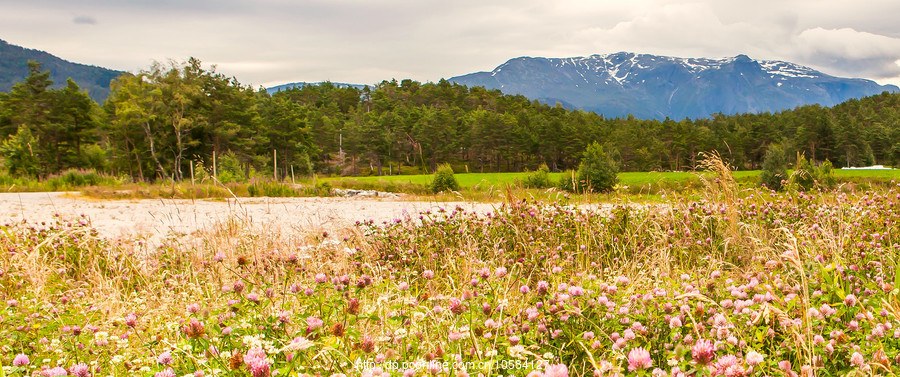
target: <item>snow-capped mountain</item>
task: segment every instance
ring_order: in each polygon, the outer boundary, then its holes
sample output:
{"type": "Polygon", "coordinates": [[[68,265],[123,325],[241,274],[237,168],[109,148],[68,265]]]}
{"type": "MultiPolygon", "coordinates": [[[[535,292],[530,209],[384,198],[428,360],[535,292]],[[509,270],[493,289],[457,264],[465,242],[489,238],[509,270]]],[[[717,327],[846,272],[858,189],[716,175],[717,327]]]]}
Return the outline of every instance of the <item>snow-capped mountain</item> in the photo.
{"type": "Polygon", "coordinates": [[[889,91],[900,91],[895,85],[882,86],[870,80],[833,77],[805,66],[783,61],[755,60],[743,55],[723,59],[683,58],[620,52],[612,54],[567,58],[540,58],[522,57],[510,60],[489,72],[481,72],[455,77],[448,80],[460,84],[498,89],[508,94],[519,94],[551,104],[560,103],[567,107],[593,111],[609,117],[622,117],[632,114],[639,118],[703,118],[715,113],[730,114],[748,112],[778,111],[808,104],[833,105],[851,98],[857,98],[889,91]]]}

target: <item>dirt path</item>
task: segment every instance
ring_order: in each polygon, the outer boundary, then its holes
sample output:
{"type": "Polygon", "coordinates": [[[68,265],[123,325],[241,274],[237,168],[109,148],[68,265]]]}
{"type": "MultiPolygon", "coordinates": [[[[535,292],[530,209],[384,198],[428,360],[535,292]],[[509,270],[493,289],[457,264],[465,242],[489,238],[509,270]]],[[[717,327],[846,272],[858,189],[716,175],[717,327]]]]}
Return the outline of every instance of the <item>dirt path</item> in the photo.
{"type": "Polygon", "coordinates": [[[140,237],[152,240],[160,240],[171,234],[185,234],[209,228],[234,216],[251,219],[255,225],[283,227],[287,229],[331,230],[351,226],[356,222],[372,219],[378,222],[409,216],[417,216],[420,211],[435,210],[441,207],[451,209],[458,205],[468,211],[488,212],[494,210],[494,205],[481,203],[447,202],[421,202],[374,198],[245,198],[225,200],[184,200],[180,199],[114,200],[97,200],[81,197],[76,193],[57,193],[0,193],[0,223],[20,222],[24,219],[30,222],[53,222],[55,214],[67,219],[78,219],[83,217],[104,236],[112,238],[125,237],[140,237]]]}

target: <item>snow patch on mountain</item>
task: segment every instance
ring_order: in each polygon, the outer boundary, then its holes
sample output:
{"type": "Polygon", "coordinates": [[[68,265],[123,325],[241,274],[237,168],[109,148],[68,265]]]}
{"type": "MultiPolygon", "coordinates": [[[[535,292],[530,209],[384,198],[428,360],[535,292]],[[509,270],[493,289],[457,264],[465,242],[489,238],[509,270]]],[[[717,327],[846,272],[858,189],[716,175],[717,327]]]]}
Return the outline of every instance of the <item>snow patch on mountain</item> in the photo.
{"type": "MultiPolygon", "coordinates": [[[[621,85],[627,83],[629,76],[640,76],[636,72],[652,69],[663,64],[673,64],[682,66],[689,74],[698,75],[707,71],[720,69],[724,66],[735,62],[738,57],[730,57],[718,59],[704,58],[684,58],[620,52],[611,54],[597,54],[586,57],[554,58],[548,59],[553,66],[560,68],[569,67],[574,69],[584,78],[584,70],[591,71],[599,74],[606,73],[607,81],[614,81],[621,85]]],[[[814,78],[826,75],[811,68],[784,61],[766,60],[749,60],[760,65],[766,74],[773,78],[814,78]]],[[[507,64],[503,64],[492,72],[493,77],[507,64]]]]}
{"type": "Polygon", "coordinates": [[[509,94],[519,94],[551,104],[559,102],[607,116],[624,117],[630,114],[645,118],[701,118],[717,113],[731,114],[745,112],[778,111],[808,104],[830,106],[850,98],[857,98],[887,91],[896,92],[900,90],[894,85],[881,86],[870,80],[835,77],[795,63],[773,60],[755,60],[745,55],[722,58],[686,58],[619,52],[578,57],[556,58],[539,58],[523,57],[512,59],[490,72],[476,73],[450,78],[450,82],[501,90],[509,94]]]}
{"type": "Polygon", "coordinates": [[[811,68],[783,61],[776,61],[764,60],[758,62],[763,69],[772,77],[779,76],[783,78],[814,78],[825,75],[811,68]]]}

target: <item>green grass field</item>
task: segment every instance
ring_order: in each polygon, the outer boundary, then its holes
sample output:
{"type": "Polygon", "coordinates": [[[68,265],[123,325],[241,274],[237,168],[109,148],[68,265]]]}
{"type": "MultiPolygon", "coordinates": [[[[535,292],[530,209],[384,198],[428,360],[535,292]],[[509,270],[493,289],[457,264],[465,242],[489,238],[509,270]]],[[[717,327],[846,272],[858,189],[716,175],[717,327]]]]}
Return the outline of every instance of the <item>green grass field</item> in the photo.
{"type": "Polygon", "coordinates": [[[839,178],[843,177],[848,178],[870,178],[893,179],[900,179],[900,169],[884,170],[878,170],[841,169],[837,170],[834,170],[835,177],[839,178]]]}
{"type": "MultiPolygon", "coordinates": [[[[697,179],[700,173],[690,172],[624,172],[619,174],[620,184],[626,186],[641,186],[666,182],[682,182],[697,179]]],[[[501,186],[515,183],[522,180],[531,173],[462,173],[454,175],[463,188],[486,188],[492,186],[501,186]]],[[[428,185],[431,181],[433,175],[415,175],[378,176],[360,177],[344,177],[322,178],[323,181],[335,183],[343,181],[354,181],[367,184],[399,184],[428,185]]],[[[900,179],[900,170],[843,170],[837,169],[833,171],[837,178],[861,178],[900,179]]],[[[739,171],[733,172],[736,180],[746,180],[753,179],[759,175],[760,171],[739,171]]],[[[568,173],[550,173],[551,180],[558,181],[568,173]]]]}
{"type": "MultiPolygon", "coordinates": [[[[431,196],[430,185],[433,175],[403,175],[389,176],[304,178],[296,181],[298,185],[282,182],[277,183],[264,181],[233,183],[223,186],[207,181],[194,185],[186,182],[153,184],[143,183],[129,183],[123,180],[104,176],[88,171],[74,171],[46,180],[11,179],[0,175],[0,188],[7,192],[28,192],[80,190],[89,196],[100,198],[117,198],[121,197],[142,198],[168,197],[175,198],[224,198],[232,196],[310,196],[327,195],[331,187],[361,189],[431,196]]],[[[619,174],[619,194],[653,197],[669,192],[692,193],[702,189],[701,175],[710,173],[684,172],[624,172],[619,174]]],[[[543,195],[548,190],[533,188],[525,189],[520,183],[533,173],[460,173],[455,176],[467,198],[473,200],[491,201],[501,199],[509,187],[530,195],[543,195]]],[[[838,184],[846,190],[865,189],[876,186],[888,186],[893,181],[900,181],[900,170],[833,170],[838,184]]],[[[745,188],[757,186],[760,171],[736,171],[733,175],[739,186],[745,188]]],[[[549,173],[551,185],[569,177],[570,173],[549,173]]],[[[446,198],[450,200],[459,197],[458,193],[447,193],[446,198]]]]}
{"type": "MultiPolygon", "coordinates": [[[[650,200],[657,200],[660,194],[675,192],[690,195],[703,189],[704,185],[700,179],[701,175],[714,173],[682,172],[623,172],[618,175],[620,189],[617,193],[630,195],[633,199],[650,200]]],[[[401,175],[397,176],[342,177],[321,178],[318,182],[326,182],[335,187],[365,189],[421,195],[430,195],[429,185],[433,175],[401,175]]],[[[532,173],[461,173],[455,175],[462,189],[470,200],[493,201],[508,188],[521,188],[519,182],[532,173]]],[[[846,189],[864,189],[874,186],[883,186],[895,179],[900,181],[900,170],[834,170],[837,183],[846,189]]],[[[761,171],[735,171],[733,175],[739,187],[750,188],[758,186],[758,177],[761,171]]],[[[550,173],[551,182],[557,182],[572,173],[550,173]]],[[[543,189],[525,189],[531,195],[546,195],[543,189]]],[[[456,196],[447,196],[452,199],[456,196]]]]}
{"type": "MultiPolygon", "coordinates": [[[[454,175],[463,188],[483,188],[491,186],[500,186],[515,183],[522,180],[531,173],[462,173],[454,175]]],[[[658,183],[662,181],[680,182],[698,178],[698,174],[691,172],[624,172],[619,174],[620,184],[628,186],[639,186],[658,183]]],[[[342,181],[355,181],[363,183],[400,184],[428,185],[432,179],[432,175],[399,175],[393,176],[345,177],[324,178],[323,180],[335,183],[342,181]]],[[[742,171],[734,173],[737,178],[759,175],[759,171],[742,171]]],[[[550,178],[557,182],[569,173],[550,173],[550,178]]]]}

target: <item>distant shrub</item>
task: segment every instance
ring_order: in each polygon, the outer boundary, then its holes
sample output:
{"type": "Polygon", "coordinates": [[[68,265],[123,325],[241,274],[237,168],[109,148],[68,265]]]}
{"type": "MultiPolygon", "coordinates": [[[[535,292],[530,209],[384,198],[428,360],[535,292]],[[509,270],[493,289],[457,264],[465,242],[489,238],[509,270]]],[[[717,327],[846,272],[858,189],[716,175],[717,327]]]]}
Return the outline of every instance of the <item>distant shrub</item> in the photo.
{"type": "Polygon", "coordinates": [[[342,179],[331,181],[336,188],[347,189],[373,190],[377,191],[395,193],[403,193],[421,195],[431,193],[430,181],[428,184],[423,184],[407,182],[386,180],[342,179]]]}
{"type": "Polygon", "coordinates": [[[278,182],[270,181],[258,181],[250,184],[248,187],[248,194],[252,197],[266,196],[267,197],[295,197],[300,196],[300,192],[290,185],[278,182]]]}
{"type": "Polygon", "coordinates": [[[800,191],[808,191],[814,188],[816,183],[816,169],[805,157],[799,156],[793,172],[790,177],[790,182],[791,186],[800,191]]]}
{"type": "Polygon", "coordinates": [[[819,167],[817,171],[817,180],[819,185],[825,188],[832,189],[836,186],[836,181],[833,170],[833,166],[831,162],[826,159],[819,167]]]}
{"type": "Polygon", "coordinates": [[[421,168],[414,166],[408,166],[402,165],[395,169],[398,171],[397,175],[418,175],[423,174],[421,168]]]}
{"type": "Polygon", "coordinates": [[[560,191],[575,192],[576,183],[575,185],[576,178],[576,172],[570,170],[565,172],[565,173],[560,179],[556,186],[560,191]]]}
{"type": "Polygon", "coordinates": [[[369,177],[378,176],[378,171],[376,168],[373,167],[369,168],[357,169],[357,172],[353,174],[353,176],[358,177],[369,177]]]}
{"type": "Polygon", "coordinates": [[[549,169],[546,164],[542,164],[538,169],[538,170],[524,177],[522,181],[523,186],[527,188],[536,188],[540,189],[552,187],[553,185],[549,177],[549,169]]]}
{"type": "Polygon", "coordinates": [[[227,184],[233,182],[242,182],[246,180],[246,177],[240,163],[239,159],[234,154],[229,152],[219,157],[216,168],[217,178],[220,182],[227,184]]]}
{"type": "Polygon", "coordinates": [[[818,188],[821,189],[834,189],[836,182],[833,173],[833,167],[830,161],[826,160],[818,167],[814,166],[811,162],[800,155],[794,171],[790,178],[790,187],[795,190],[808,191],[818,188]]]}
{"type": "Polygon", "coordinates": [[[465,164],[460,163],[460,164],[451,165],[452,169],[453,167],[454,172],[458,172],[456,171],[462,172],[469,173],[467,165],[465,164]]]}
{"type": "Polygon", "coordinates": [[[585,151],[577,172],[577,187],[579,191],[606,192],[613,190],[618,181],[618,167],[612,156],[598,143],[594,141],[585,151]]]}
{"type": "Polygon", "coordinates": [[[92,186],[114,186],[124,183],[124,180],[108,175],[98,173],[92,170],[85,170],[71,169],[65,171],[58,175],[53,175],[47,178],[42,184],[47,187],[53,190],[65,190],[77,187],[92,186]]]}
{"type": "Polygon", "coordinates": [[[202,182],[210,177],[212,172],[212,168],[205,166],[202,160],[198,160],[193,163],[193,179],[197,182],[202,182]]]}
{"type": "Polygon", "coordinates": [[[770,144],[764,158],[762,165],[762,171],[760,174],[760,183],[770,189],[778,191],[783,189],[783,182],[788,180],[786,156],[782,147],[778,145],[770,144]]]}
{"type": "Polygon", "coordinates": [[[295,168],[298,175],[310,175],[314,173],[314,166],[308,153],[304,151],[300,153],[296,160],[296,164],[295,168]]]}
{"type": "Polygon", "coordinates": [[[900,168],[900,142],[898,142],[893,145],[890,151],[891,160],[890,162],[893,166],[895,168],[900,168]]]}
{"type": "Polygon", "coordinates": [[[454,172],[452,168],[449,164],[443,164],[438,166],[433,178],[431,185],[431,191],[434,193],[445,191],[454,191],[459,190],[459,185],[454,175],[454,172]]]}
{"type": "Polygon", "coordinates": [[[84,148],[84,159],[86,163],[91,169],[99,171],[107,171],[110,165],[109,150],[106,149],[95,143],[84,148]]]}
{"type": "Polygon", "coordinates": [[[332,195],[332,184],[326,181],[322,181],[324,182],[320,182],[314,186],[305,186],[303,189],[304,196],[328,197],[332,195]]]}
{"type": "Polygon", "coordinates": [[[26,180],[20,177],[14,177],[4,173],[6,172],[0,172],[0,186],[14,186],[12,185],[22,186],[26,180]]]}
{"type": "Polygon", "coordinates": [[[28,127],[19,127],[16,134],[8,136],[10,137],[0,144],[0,155],[3,164],[10,176],[18,176],[35,178],[39,176],[41,170],[40,165],[41,156],[36,153],[37,145],[37,138],[35,138],[28,127]]]}

